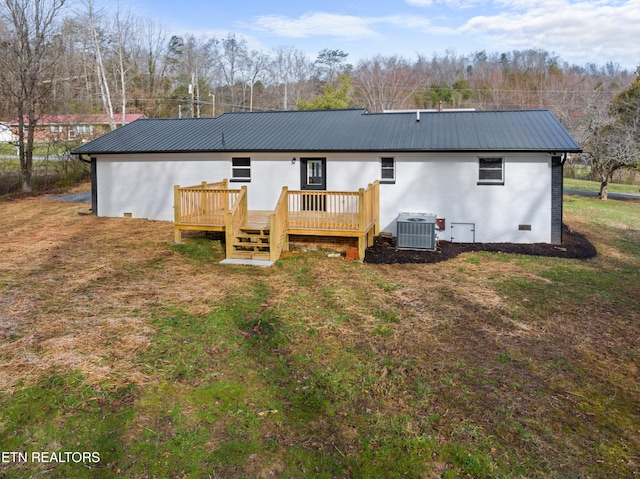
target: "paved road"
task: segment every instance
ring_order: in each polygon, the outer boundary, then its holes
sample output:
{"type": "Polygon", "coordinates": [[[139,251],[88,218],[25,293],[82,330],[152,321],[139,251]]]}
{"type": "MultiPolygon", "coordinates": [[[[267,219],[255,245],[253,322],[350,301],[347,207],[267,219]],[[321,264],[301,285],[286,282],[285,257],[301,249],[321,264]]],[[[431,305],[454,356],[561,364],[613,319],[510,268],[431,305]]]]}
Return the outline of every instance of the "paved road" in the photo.
{"type": "MultiPolygon", "coordinates": [[[[636,199],[640,200],[640,194],[621,193],[609,192],[607,197],[614,199],[636,199]]],[[[564,189],[564,194],[571,194],[589,196],[598,196],[599,193],[595,191],[578,190],[568,189],[564,189]]]]}
{"type": "Polygon", "coordinates": [[[81,192],[83,193],[78,193],[60,196],[49,197],[45,197],[42,199],[49,200],[54,200],[65,201],[75,203],[91,203],[91,192],[81,192]]]}

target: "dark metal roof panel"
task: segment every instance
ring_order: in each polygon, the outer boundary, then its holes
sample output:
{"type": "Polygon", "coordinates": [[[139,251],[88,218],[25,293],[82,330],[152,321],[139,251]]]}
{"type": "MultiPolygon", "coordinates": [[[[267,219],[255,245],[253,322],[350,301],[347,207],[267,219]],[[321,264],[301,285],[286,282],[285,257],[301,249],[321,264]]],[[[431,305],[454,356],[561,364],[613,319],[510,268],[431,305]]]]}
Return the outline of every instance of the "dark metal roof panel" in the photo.
{"type": "Polygon", "coordinates": [[[369,114],[364,110],[325,110],[321,111],[291,111],[247,113],[227,113],[215,118],[189,119],[141,119],[124,126],[76,149],[74,153],[91,154],[106,153],[252,151],[447,151],[539,151],[578,152],[581,148],[549,110],[420,112],[420,121],[415,113],[383,113],[369,114]]]}

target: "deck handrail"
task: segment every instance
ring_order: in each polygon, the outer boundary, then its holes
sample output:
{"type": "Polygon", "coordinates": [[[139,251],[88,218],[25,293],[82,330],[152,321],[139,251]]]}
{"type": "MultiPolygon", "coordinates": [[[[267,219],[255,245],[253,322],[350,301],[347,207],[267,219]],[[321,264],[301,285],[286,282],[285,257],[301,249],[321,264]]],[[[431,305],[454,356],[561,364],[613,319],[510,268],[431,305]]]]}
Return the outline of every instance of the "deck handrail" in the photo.
{"type": "Polygon", "coordinates": [[[181,188],[190,189],[220,189],[224,190],[228,189],[228,179],[226,178],[218,182],[209,183],[203,180],[200,184],[192,186],[184,186],[181,188]]]}
{"type": "Polygon", "coordinates": [[[367,231],[372,228],[378,233],[380,228],[379,207],[379,182],[377,179],[373,184],[369,184],[367,188],[363,190],[362,199],[362,205],[364,212],[362,219],[363,221],[361,225],[360,224],[361,231],[367,231]]]}
{"type": "Polygon", "coordinates": [[[288,201],[288,187],[284,186],[273,213],[269,215],[270,221],[270,233],[269,237],[270,251],[270,260],[275,261],[278,259],[283,250],[287,249],[287,236],[286,232],[288,225],[288,201]]]}
{"type": "Polygon", "coordinates": [[[202,188],[201,186],[191,187],[184,187],[174,186],[174,220],[175,224],[198,224],[202,223],[224,225],[224,221],[225,215],[231,208],[236,201],[241,190],[232,190],[216,188],[202,188]]]}
{"type": "Polygon", "coordinates": [[[358,231],[359,192],[301,191],[288,191],[289,228],[298,229],[354,230],[358,231]]]}
{"type": "Polygon", "coordinates": [[[336,191],[288,191],[288,206],[289,218],[288,227],[292,229],[318,229],[365,232],[379,224],[379,183],[377,179],[373,184],[369,184],[367,188],[360,188],[358,192],[336,191]]]}
{"type": "Polygon", "coordinates": [[[248,216],[248,210],[247,189],[246,185],[241,188],[240,192],[230,210],[225,216],[225,234],[226,252],[227,258],[232,257],[234,239],[237,235],[241,226],[245,224],[248,216]]]}

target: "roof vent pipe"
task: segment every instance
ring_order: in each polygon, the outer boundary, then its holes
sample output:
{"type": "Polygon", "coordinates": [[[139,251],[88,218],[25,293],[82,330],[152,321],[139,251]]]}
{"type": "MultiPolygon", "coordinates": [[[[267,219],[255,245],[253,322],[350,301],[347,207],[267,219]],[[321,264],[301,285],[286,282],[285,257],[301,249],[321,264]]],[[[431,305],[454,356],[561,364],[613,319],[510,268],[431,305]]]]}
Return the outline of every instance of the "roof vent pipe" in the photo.
{"type": "Polygon", "coordinates": [[[420,110],[416,111],[416,122],[419,122],[420,120],[420,111],[418,111],[420,110]]]}

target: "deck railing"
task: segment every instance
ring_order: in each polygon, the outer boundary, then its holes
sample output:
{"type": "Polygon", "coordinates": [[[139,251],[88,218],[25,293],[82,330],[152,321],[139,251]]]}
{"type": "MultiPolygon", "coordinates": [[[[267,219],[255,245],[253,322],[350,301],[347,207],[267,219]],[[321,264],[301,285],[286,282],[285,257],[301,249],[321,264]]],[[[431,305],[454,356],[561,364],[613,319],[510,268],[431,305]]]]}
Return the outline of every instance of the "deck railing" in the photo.
{"type": "Polygon", "coordinates": [[[379,221],[379,182],[377,181],[366,189],[362,188],[357,192],[303,191],[288,191],[288,228],[298,230],[317,230],[353,232],[360,232],[367,231],[379,221]]]}
{"type": "Polygon", "coordinates": [[[241,226],[245,225],[248,215],[248,210],[247,187],[242,185],[240,192],[237,196],[235,201],[229,211],[225,216],[225,238],[227,259],[228,258],[232,257],[233,249],[233,245],[235,238],[239,232],[241,226]]]}
{"type": "Polygon", "coordinates": [[[363,221],[360,226],[361,230],[368,230],[372,227],[377,235],[380,230],[379,201],[380,197],[379,181],[377,179],[373,184],[369,184],[367,188],[363,190],[361,188],[362,196],[362,200],[361,207],[364,212],[364,216],[363,221]]]}
{"type": "Polygon", "coordinates": [[[204,182],[200,185],[184,187],[174,186],[174,220],[176,224],[210,224],[223,226],[225,223],[225,215],[232,207],[241,191],[227,189],[228,183],[226,179],[216,183],[208,183],[204,182]]]}
{"type": "Polygon", "coordinates": [[[357,192],[329,192],[289,191],[288,197],[289,227],[295,229],[358,230],[359,212],[359,197],[357,192]]]}
{"type": "Polygon", "coordinates": [[[210,183],[204,181],[200,185],[191,186],[184,187],[182,188],[204,189],[208,190],[217,189],[223,190],[228,189],[228,180],[226,178],[218,182],[210,183]]]}
{"type": "Polygon", "coordinates": [[[288,192],[288,187],[283,187],[282,191],[274,211],[269,217],[270,223],[270,260],[274,261],[278,259],[283,250],[288,248],[287,244],[288,238],[286,233],[288,221],[288,210],[287,206],[288,192]]]}

